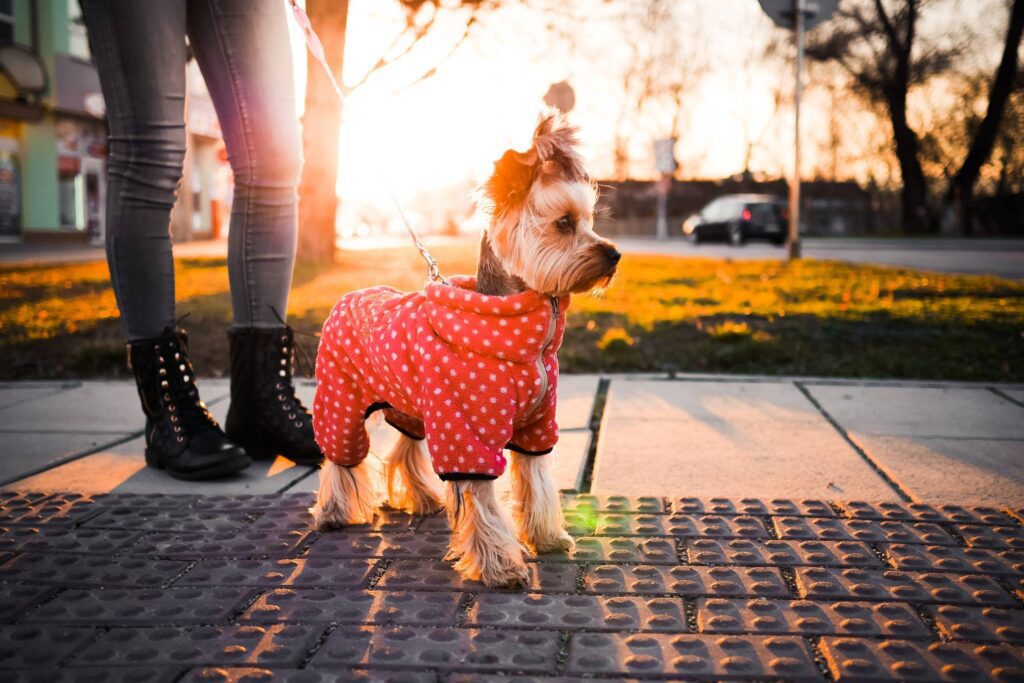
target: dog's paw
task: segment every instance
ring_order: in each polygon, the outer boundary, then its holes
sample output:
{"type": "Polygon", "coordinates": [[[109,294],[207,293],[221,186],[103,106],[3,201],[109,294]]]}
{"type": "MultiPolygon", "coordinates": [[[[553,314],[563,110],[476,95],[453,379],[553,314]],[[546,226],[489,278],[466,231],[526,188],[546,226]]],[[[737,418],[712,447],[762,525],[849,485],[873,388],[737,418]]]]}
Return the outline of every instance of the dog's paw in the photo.
{"type": "Polygon", "coordinates": [[[564,529],[560,533],[538,540],[530,546],[536,554],[557,553],[570,553],[575,547],[575,540],[564,529]]]}
{"type": "Polygon", "coordinates": [[[511,588],[528,586],[530,581],[530,572],[524,562],[513,563],[497,567],[486,567],[481,571],[479,579],[487,588],[511,588]]]}

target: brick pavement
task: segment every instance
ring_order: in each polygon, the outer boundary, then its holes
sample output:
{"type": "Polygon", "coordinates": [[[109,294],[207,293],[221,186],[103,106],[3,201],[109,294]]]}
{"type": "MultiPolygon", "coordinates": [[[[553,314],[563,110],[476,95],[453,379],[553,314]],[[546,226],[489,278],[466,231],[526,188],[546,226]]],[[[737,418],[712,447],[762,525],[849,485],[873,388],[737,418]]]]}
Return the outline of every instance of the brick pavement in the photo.
{"type": "Polygon", "coordinates": [[[564,502],[579,547],[574,554],[546,556],[531,564],[531,585],[524,591],[493,591],[459,579],[442,558],[447,534],[443,518],[386,513],[375,525],[321,534],[309,526],[310,493],[221,496],[114,493],[96,496],[1,492],[0,505],[0,679],[6,681],[314,681],[347,680],[427,681],[620,679],[757,680],[1024,680],[1024,518],[1020,510],[925,504],[567,495],[564,502]]]}

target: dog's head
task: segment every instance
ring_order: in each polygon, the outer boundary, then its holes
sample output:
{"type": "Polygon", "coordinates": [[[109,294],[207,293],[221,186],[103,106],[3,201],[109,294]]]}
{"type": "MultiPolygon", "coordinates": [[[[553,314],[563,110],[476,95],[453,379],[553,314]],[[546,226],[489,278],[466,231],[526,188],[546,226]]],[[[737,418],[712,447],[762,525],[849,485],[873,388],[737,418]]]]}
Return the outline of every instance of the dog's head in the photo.
{"type": "Polygon", "coordinates": [[[481,206],[491,215],[488,236],[492,249],[508,273],[521,279],[530,290],[556,296],[606,287],[614,276],[620,255],[615,245],[594,232],[594,212],[597,196],[596,187],[585,170],[577,148],[576,129],[567,125],[557,115],[544,115],[534,133],[531,148],[525,152],[509,150],[496,162],[494,172],[481,189],[481,206]]]}

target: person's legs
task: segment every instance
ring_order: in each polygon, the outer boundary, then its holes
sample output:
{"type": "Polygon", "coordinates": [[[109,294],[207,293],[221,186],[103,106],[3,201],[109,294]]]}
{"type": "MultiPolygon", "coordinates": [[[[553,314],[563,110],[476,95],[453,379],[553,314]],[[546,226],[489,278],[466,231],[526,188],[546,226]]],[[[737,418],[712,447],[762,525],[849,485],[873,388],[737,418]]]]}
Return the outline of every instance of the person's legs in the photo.
{"type": "Polygon", "coordinates": [[[146,464],[166,470],[173,476],[189,480],[216,477],[240,471],[252,462],[243,449],[228,439],[200,399],[184,333],[174,329],[174,268],[168,222],[182,172],[185,149],[184,125],[186,0],[84,0],[82,4],[108,112],[109,137],[107,235],[108,263],[128,343],[129,359],[146,419],[146,464]]]}
{"type": "Polygon", "coordinates": [[[174,270],[169,229],[170,213],[182,172],[185,149],[184,111],[186,48],[185,42],[186,0],[163,0],[159,2],[134,2],[130,0],[83,0],[82,6],[106,104],[109,132],[106,252],[109,267],[126,337],[129,342],[158,336],[175,321],[174,270]]]}
{"type": "Polygon", "coordinates": [[[280,328],[285,317],[295,255],[297,220],[297,189],[301,167],[301,140],[295,107],[293,67],[285,6],[280,0],[189,0],[187,21],[190,40],[219,117],[236,183],[229,230],[229,271],[235,327],[280,328]]]}
{"type": "Polygon", "coordinates": [[[236,183],[230,224],[228,262],[235,325],[229,331],[231,347],[231,403],[224,429],[254,457],[272,457],[280,453],[301,464],[316,464],[323,458],[314,438],[311,416],[295,395],[291,372],[294,334],[284,323],[295,255],[297,220],[297,189],[301,167],[301,139],[295,107],[292,63],[285,8],[281,0],[189,0],[187,21],[190,40],[218,114],[236,183]]]}

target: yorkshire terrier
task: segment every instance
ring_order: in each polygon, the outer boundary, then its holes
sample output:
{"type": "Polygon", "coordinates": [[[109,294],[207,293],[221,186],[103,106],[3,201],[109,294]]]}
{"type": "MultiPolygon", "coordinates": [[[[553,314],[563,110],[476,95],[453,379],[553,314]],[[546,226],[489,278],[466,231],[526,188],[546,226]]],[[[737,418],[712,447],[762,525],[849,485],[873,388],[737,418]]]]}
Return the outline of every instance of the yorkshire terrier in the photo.
{"type": "Polygon", "coordinates": [[[555,416],[559,351],[570,294],[608,287],[621,257],[614,244],[593,232],[596,190],[578,154],[576,131],[553,114],[541,118],[528,152],[506,151],[478,195],[478,206],[490,220],[481,242],[476,278],[453,278],[451,284],[428,283],[423,291],[404,293],[385,286],[352,292],[339,300],[324,325],[316,368],[318,385],[312,410],[316,437],[325,455],[316,504],[311,510],[318,527],[371,523],[380,503],[366,459],[370,444],[364,420],[378,409],[401,436],[384,463],[385,502],[392,508],[420,515],[445,507],[452,531],[448,557],[463,576],[493,587],[528,582],[524,548],[537,553],[570,551],[574,542],[565,529],[559,497],[549,470],[549,455],[559,436],[555,416]],[[505,449],[511,457],[511,516],[497,500],[493,481],[506,470],[505,449]]]}

